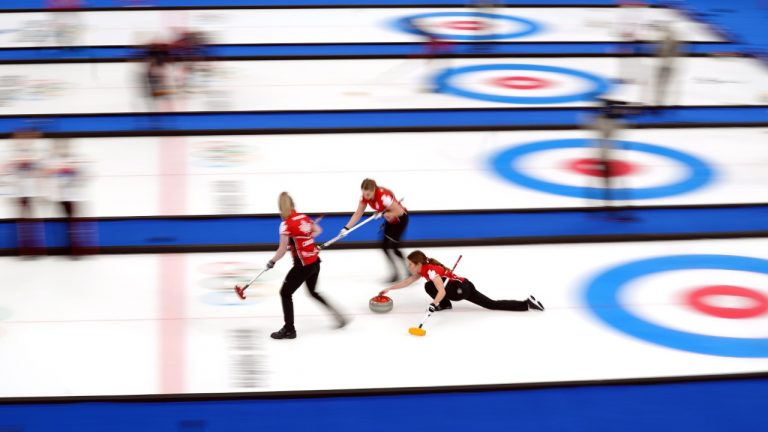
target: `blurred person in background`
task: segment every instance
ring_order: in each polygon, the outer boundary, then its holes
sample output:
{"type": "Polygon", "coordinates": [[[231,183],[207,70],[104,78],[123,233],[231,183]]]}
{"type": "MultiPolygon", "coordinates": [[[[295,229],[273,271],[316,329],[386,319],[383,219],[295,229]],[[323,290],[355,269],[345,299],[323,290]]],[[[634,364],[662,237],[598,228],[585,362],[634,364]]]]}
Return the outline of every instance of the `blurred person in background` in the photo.
{"type": "Polygon", "coordinates": [[[200,77],[206,73],[207,67],[207,47],[208,43],[203,32],[176,29],[176,33],[177,37],[169,44],[169,58],[176,66],[175,71],[177,86],[180,91],[195,92],[190,83],[195,82],[199,83],[203,81],[200,77]]]}
{"type": "Polygon", "coordinates": [[[667,22],[659,25],[660,38],[656,44],[655,57],[655,67],[653,73],[653,93],[652,104],[658,109],[668,104],[670,97],[670,92],[674,84],[675,78],[678,71],[678,57],[682,54],[683,45],[673,28],[673,24],[667,22]]]}
{"type": "Polygon", "coordinates": [[[12,142],[13,150],[6,169],[17,209],[17,243],[18,253],[23,259],[45,254],[43,230],[41,225],[36,219],[35,205],[38,201],[42,185],[43,171],[43,166],[36,147],[42,135],[40,131],[34,128],[27,128],[16,131],[12,136],[12,142]]]}
{"type": "Polygon", "coordinates": [[[392,272],[389,282],[394,282],[400,279],[400,268],[404,269],[404,274],[408,275],[409,271],[402,253],[399,248],[399,244],[408,224],[409,217],[407,211],[401,204],[392,191],[386,188],[378,186],[375,180],[367,178],[362,181],[361,188],[362,196],[354,213],[339,233],[343,238],[348,232],[360,219],[368,206],[385,219],[383,226],[383,236],[381,246],[391,266],[392,272]]]}
{"type": "Polygon", "coordinates": [[[149,111],[169,110],[170,106],[170,98],[173,93],[173,89],[170,71],[170,49],[168,44],[157,40],[153,40],[145,46],[141,54],[143,61],[143,69],[141,79],[143,84],[141,87],[144,91],[147,98],[149,111]],[[163,102],[167,102],[168,107],[164,106],[163,102]]]}
{"type": "Polygon", "coordinates": [[[66,223],[67,241],[65,248],[65,253],[74,259],[81,256],[86,252],[85,243],[86,229],[81,219],[82,215],[82,204],[86,179],[83,161],[72,152],[69,140],[65,139],[58,139],[53,142],[50,155],[45,165],[45,173],[48,180],[51,201],[56,203],[64,217],[66,223]]]}
{"type": "Polygon", "coordinates": [[[424,48],[423,52],[413,57],[425,59],[424,67],[427,84],[422,90],[427,93],[438,92],[442,89],[436,87],[434,83],[434,78],[441,70],[449,68],[449,60],[444,55],[449,54],[453,48],[453,44],[445,40],[441,39],[434,33],[430,29],[428,25],[425,21],[418,19],[410,19],[409,24],[418,34],[424,38],[424,48]]]}
{"type": "Polygon", "coordinates": [[[591,120],[588,126],[596,135],[594,140],[595,158],[589,160],[594,162],[599,191],[602,195],[597,198],[593,196],[587,198],[601,200],[610,220],[630,221],[635,219],[627,213],[614,211],[614,204],[618,201],[629,202],[629,196],[619,196],[617,189],[626,190],[625,185],[619,185],[618,180],[622,175],[617,168],[618,161],[614,159],[615,155],[617,137],[626,126],[624,119],[629,112],[627,103],[610,99],[600,99],[601,106],[598,112],[591,120]]]}
{"type": "MultiPolygon", "coordinates": [[[[492,51],[493,45],[481,42],[484,40],[489,40],[495,33],[495,22],[493,18],[489,18],[481,16],[476,17],[474,25],[476,26],[475,33],[476,42],[473,47],[475,51],[482,52],[492,51]]],[[[496,14],[496,8],[502,6],[501,0],[471,0],[471,5],[477,14],[496,14]]]]}

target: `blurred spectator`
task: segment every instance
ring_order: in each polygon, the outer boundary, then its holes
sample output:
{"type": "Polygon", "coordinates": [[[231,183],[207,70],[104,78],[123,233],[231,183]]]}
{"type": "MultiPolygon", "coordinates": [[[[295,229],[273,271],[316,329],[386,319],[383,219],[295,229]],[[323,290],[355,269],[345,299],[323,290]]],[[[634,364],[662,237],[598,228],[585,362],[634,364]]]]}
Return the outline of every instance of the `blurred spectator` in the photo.
{"type": "Polygon", "coordinates": [[[417,19],[411,19],[410,26],[415,30],[425,39],[424,50],[422,54],[415,56],[425,58],[425,74],[427,77],[427,85],[424,89],[425,92],[439,92],[441,89],[436,86],[434,82],[434,76],[442,70],[449,68],[448,59],[444,56],[453,50],[453,44],[437,37],[434,33],[430,31],[427,24],[417,19]]]}
{"type": "Polygon", "coordinates": [[[149,111],[157,111],[168,108],[160,104],[172,95],[173,91],[170,75],[170,48],[168,44],[158,41],[153,41],[146,45],[142,53],[143,61],[143,69],[141,79],[144,91],[147,98],[149,111]]]}
{"type": "Polygon", "coordinates": [[[677,68],[677,58],[681,55],[682,49],[682,43],[678,38],[671,23],[664,23],[660,25],[660,38],[657,44],[656,53],[656,62],[653,80],[653,98],[652,103],[658,108],[666,105],[669,101],[669,94],[673,86],[677,68]]]}
{"type": "Polygon", "coordinates": [[[85,252],[87,230],[82,222],[82,211],[81,204],[84,198],[84,190],[86,179],[83,161],[71,151],[70,141],[63,139],[59,139],[53,142],[50,155],[45,167],[51,200],[58,204],[65,219],[67,235],[67,243],[65,247],[65,252],[72,257],[82,256],[85,252]]]}
{"type": "Polygon", "coordinates": [[[481,42],[484,41],[488,41],[495,33],[495,20],[492,18],[481,16],[485,14],[495,14],[497,7],[502,6],[500,0],[471,0],[471,4],[478,15],[475,20],[476,29],[475,30],[475,38],[477,43],[474,46],[474,50],[483,52],[492,50],[493,45],[481,42]]]}
{"type": "Polygon", "coordinates": [[[38,200],[41,188],[42,172],[42,165],[37,155],[36,145],[41,133],[36,129],[28,128],[16,131],[12,137],[13,152],[9,161],[7,170],[18,211],[17,215],[17,242],[18,254],[23,257],[31,257],[45,253],[42,225],[35,218],[34,207],[38,200]]]}
{"type": "Polygon", "coordinates": [[[150,111],[173,111],[172,96],[180,96],[184,93],[208,93],[210,89],[205,88],[199,89],[194,87],[202,87],[206,82],[210,71],[207,61],[207,48],[208,42],[203,32],[182,30],[176,30],[176,37],[171,41],[154,40],[147,44],[141,52],[144,65],[141,78],[150,111]]]}
{"type": "Polygon", "coordinates": [[[616,167],[618,162],[615,158],[616,142],[618,136],[625,126],[623,119],[628,113],[625,102],[606,99],[602,99],[600,109],[597,115],[593,118],[589,127],[596,133],[595,146],[595,159],[587,159],[593,162],[599,183],[598,189],[603,195],[596,198],[592,196],[587,198],[602,200],[604,209],[609,210],[607,214],[610,219],[622,221],[632,221],[632,217],[625,213],[617,213],[613,208],[617,201],[629,202],[629,196],[619,196],[616,190],[621,189],[625,190],[626,185],[619,185],[618,180],[621,176],[616,167]]]}
{"type": "Polygon", "coordinates": [[[205,73],[207,69],[207,52],[206,48],[208,44],[203,32],[197,31],[177,30],[177,38],[169,44],[169,51],[170,59],[177,66],[176,73],[178,87],[188,92],[192,90],[189,83],[193,81],[200,83],[201,79],[194,80],[196,77],[205,73]]]}

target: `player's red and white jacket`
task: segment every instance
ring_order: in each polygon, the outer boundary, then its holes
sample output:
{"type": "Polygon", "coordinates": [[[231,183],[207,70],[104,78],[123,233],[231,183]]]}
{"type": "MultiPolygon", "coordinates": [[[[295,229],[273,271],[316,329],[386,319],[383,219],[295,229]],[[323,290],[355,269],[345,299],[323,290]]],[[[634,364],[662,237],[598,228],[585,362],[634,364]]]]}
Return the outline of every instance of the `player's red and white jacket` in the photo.
{"type": "Polygon", "coordinates": [[[35,197],[39,195],[41,171],[42,164],[37,159],[30,157],[26,157],[22,156],[13,160],[8,164],[7,169],[11,185],[15,186],[15,195],[18,197],[35,197]]]}
{"type": "Polygon", "coordinates": [[[393,203],[397,202],[407,214],[407,209],[396,199],[392,191],[386,188],[378,187],[374,192],[374,197],[370,200],[369,200],[362,196],[360,202],[365,204],[377,212],[385,211],[391,207],[393,203]]]}
{"type": "Polygon", "coordinates": [[[311,219],[306,215],[292,211],[289,217],[284,220],[280,226],[280,234],[290,236],[289,248],[294,258],[294,265],[300,264],[304,266],[314,263],[319,259],[319,250],[312,235],[313,223],[311,219]]]}
{"type": "Polygon", "coordinates": [[[443,278],[447,277],[451,280],[456,280],[460,282],[464,282],[465,278],[457,276],[449,270],[443,267],[438,265],[428,264],[422,264],[420,273],[423,277],[429,281],[432,281],[435,277],[439,277],[443,278]]]}

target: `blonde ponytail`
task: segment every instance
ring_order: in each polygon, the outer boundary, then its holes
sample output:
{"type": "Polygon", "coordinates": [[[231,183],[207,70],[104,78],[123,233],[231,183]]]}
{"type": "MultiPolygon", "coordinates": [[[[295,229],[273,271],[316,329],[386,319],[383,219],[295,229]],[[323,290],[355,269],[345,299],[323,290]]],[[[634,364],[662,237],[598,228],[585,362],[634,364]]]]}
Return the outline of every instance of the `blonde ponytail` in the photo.
{"type": "Polygon", "coordinates": [[[290,195],[286,192],[282,192],[279,196],[278,203],[280,214],[282,219],[287,219],[295,208],[294,202],[290,195]]]}

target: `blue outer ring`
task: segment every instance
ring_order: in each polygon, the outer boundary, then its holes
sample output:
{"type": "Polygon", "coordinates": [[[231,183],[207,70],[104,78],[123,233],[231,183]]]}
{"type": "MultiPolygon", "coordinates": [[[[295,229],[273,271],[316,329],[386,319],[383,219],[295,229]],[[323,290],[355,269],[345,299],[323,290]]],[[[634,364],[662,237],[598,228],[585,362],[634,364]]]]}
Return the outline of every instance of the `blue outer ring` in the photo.
{"type": "Polygon", "coordinates": [[[446,12],[426,13],[406,16],[395,20],[393,24],[396,29],[404,32],[421,36],[424,35],[424,31],[417,29],[411,24],[412,20],[437,17],[477,17],[508,21],[526,26],[522,30],[504,33],[493,34],[485,36],[479,35],[460,35],[441,33],[429,33],[439,39],[463,41],[497,40],[523,37],[540,32],[543,29],[541,25],[533,21],[519,17],[515,17],[504,15],[469,11],[467,12],[446,12]]]}
{"type": "Polygon", "coordinates": [[[643,340],[671,348],[703,354],[720,356],[750,358],[768,357],[768,338],[736,338],[704,335],[676,330],[660,326],[640,318],[630,312],[621,305],[618,298],[622,286],[639,277],[662,272],[687,269],[717,269],[734,270],[768,274],[768,260],[749,257],[725,255],[678,255],[652,258],[633,262],[615,267],[599,275],[588,284],[585,297],[591,312],[604,322],[625,333],[643,340]]]}
{"type": "Polygon", "coordinates": [[[551,104],[584,101],[593,101],[603,94],[609,92],[612,83],[602,77],[578,70],[568,68],[531,64],[492,64],[490,65],[478,65],[447,69],[443,71],[435,77],[436,88],[441,92],[469,98],[493,102],[521,104],[551,104]],[[567,95],[543,97],[529,96],[505,96],[489,93],[484,93],[466,90],[451,84],[451,79],[462,74],[489,70],[507,70],[540,71],[558,73],[582,79],[591,82],[592,88],[584,92],[567,95]]]}
{"type": "MultiPolygon", "coordinates": [[[[581,138],[540,141],[513,147],[494,156],[491,162],[494,170],[504,178],[519,185],[547,193],[578,198],[602,196],[603,188],[592,187],[574,186],[546,181],[528,175],[519,170],[515,165],[521,157],[541,151],[569,148],[592,148],[593,140],[581,138]]],[[[644,188],[616,188],[611,191],[619,199],[652,199],[672,196],[689,192],[705,186],[715,178],[715,170],[704,161],[688,154],[660,146],[637,142],[617,140],[616,145],[622,148],[663,156],[671,159],[685,166],[688,171],[687,175],[676,183],[661,186],[644,188]]]]}

